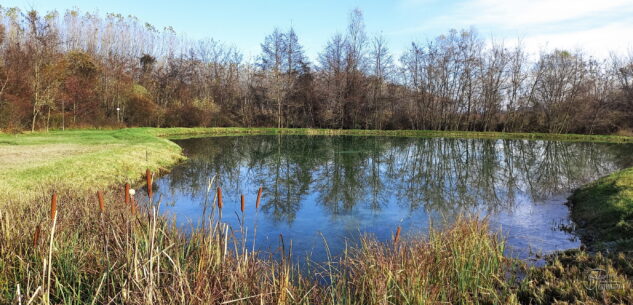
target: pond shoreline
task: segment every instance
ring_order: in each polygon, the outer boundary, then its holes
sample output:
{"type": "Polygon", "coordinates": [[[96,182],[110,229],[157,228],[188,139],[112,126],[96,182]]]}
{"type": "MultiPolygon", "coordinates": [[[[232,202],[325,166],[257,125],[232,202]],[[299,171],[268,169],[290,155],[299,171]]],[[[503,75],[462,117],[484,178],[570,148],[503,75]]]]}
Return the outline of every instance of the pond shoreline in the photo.
{"type": "Polygon", "coordinates": [[[568,201],[572,219],[577,226],[576,230],[583,242],[590,250],[599,251],[609,250],[624,251],[633,251],[633,168],[627,168],[608,175],[574,190],[568,201]]]}
{"type": "MultiPolygon", "coordinates": [[[[7,144],[12,147],[83,142],[76,139],[84,137],[86,145],[98,145],[119,144],[129,146],[123,151],[120,147],[106,148],[103,152],[87,153],[91,158],[77,162],[68,162],[64,160],[51,164],[46,164],[39,175],[38,169],[28,168],[23,172],[36,173],[32,175],[24,175],[20,172],[7,173],[6,176],[18,181],[7,185],[15,188],[20,187],[20,180],[37,180],[41,184],[46,184],[52,180],[59,180],[61,174],[50,169],[61,165],[75,170],[89,162],[97,163],[90,173],[81,172],[65,184],[56,183],[55,188],[60,190],[93,191],[97,188],[113,187],[126,181],[134,183],[140,182],[143,178],[141,174],[146,167],[156,171],[169,171],[170,168],[186,159],[180,147],[168,139],[213,136],[258,135],[331,135],[421,137],[467,138],[482,139],[513,139],[613,143],[633,143],[633,137],[610,135],[595,135],[528,133],[480,132],[413,130],[361,130],[286,128],[256,128],[229,127],[225,128],[130,128],[114,130],[76,130],[27,133],[16,135],[0,134],[0,145],[7,144]],[[101,170],[101,164],[106,163],[110,166],[113,161],[127,164],[110,170],[101,170]],[[83,180],[82,174],[89,177],[87,185],[78,187],[76,180],[83,180]],[[139,161],[143,156],[144,149],[145,160],[139,161]]],[[[633,167],[609,175],[579,188],[573,191],[568,203],[573,219],[581,230],[584,241],[591,242],[596,236],[588,224],[593,219],[576,211],[587,207],[600,208],[597,199],[603,202],[619,202],[626,199],[630,205],[633,198],[632,191],[633,167]],[[611,196],[597,189],[607,184],[614,185],[618,183],[629,190],[611,190],[611,196]],[[621,199],[611,199],[612,195],[622,197],[621,199]]],[[[27,193],[47,193],[47,189],[29,184],[21,191],[23,199],[33,198],[27,193]]],[[[10,197],[8,190],[0,190],[0,199],[10,197]]],[[[65,159],[79,159],[85,156],[79,155],[65,159]]]]}
{"type": "MultiPolygon", "coordinates": [[[[38,168],[21,169],[5,174],[13,183],[7,183],[8,187],[20,188],[20,180],[35,180],[39,185],[29,183],[20,191],[21,195],[17,197],[8,190],[0,190],[0,199],[7,199],[13,195],[12,202],[27,201],[48,193],[53,189],[60,191],[93,192],[98,188],[110,188],[125,182],[140,183],[145,168],[160,172],[164,172],[186,159],[180,146],[168,139],[215,136],[258,135],[335,135],[368,136],[429,137],[489,139],[514,139],[579,142],[622,143],[633,143],[633,137],[610,135],[480,132],[413,130],[347,130],[292,128],[256,128],[228,127],[226,128],[130,128],[114,130],[76,130],[28,133],[16,135],[0,134],[0,145],[7,144],[12,147],[66,143],[78,143],[89,145],[97,145],[120,144],[130,146],[123,150],[119,147],[107,148],[102,151],[92,152],[42,166],[41,172],[38,168]],[[63,174],[50,168],[63,166],[73,171],[84,165],[88,162],[94,163],[91,172],[80,171],[64,184],[63,174]],[[103,165],[111,166],[114,162],[126,163],[109,170],[102,169],[103,165]],[[49,190],[40,186],[50,184],[54,179],[55,186],[49,190]],[[80,185],[76,180],[85,180],[82,174],[88,178],[85,185],[80,185]],[[139,162],[144,154],[146,159],[139,162]],[[77,139],[85,138],[88,140],[81,141],[77,139]]],[[[606,216],[594,217],[578,211],[590,209],[592,213],[601,210],[601,201],[610,206],[612,210],[614,204],[625,205],[625,212],[633,210],[633,168],[628,168],[609,175],[572,191],[568,204],[572,217],[584,242],[591,243],[595,240],[605,246],[605,240],[600,240],[597,227],[608,227],[617,224],[614,220],[604,220],[606,216]],[[608,186],[617,185],[620,189],[604,190],[608,186]],[[600,224],[592,225],[592,221],[600,221],[600,224]]],[[[610,241],[622,239],[622,235],[610,237],[610,241]]],[[[633,226],[632,220],[622,225],[628,228],[633,226]]],[[[627,240],[626,245],[630,248],[633,242],[627,240]]]]}
{"type": "MultiPolygon", "coordinates": [[[[633,249],[633,238],[628,237],[633,225],[633,192],[633,166],[608,175],[573,190],[566,204],[569,208],[572,221],[576,224],[574,232],[579,235],[584,245],[593,250],[623,250],[628,251],[633,249]],[[618,230],[610,236],[603,238],[603,228],[614,226],[625,229],[618,230]],[[606,210],[614,209],[614,205],[624,205],[619,215],[606,210]],[[605,192],[605,185],[618,186],[605,192]],[[629,220],[623,219],[622,213],[627,213],[629,220]],[[600,216],[590,215],[594,213],[600,216]],[[604,207],[601,203],[609,206],[604,207]]],[[[633,137],[613,135],[553,134],[543,133],[515,133],[493,132],[453,131],[414,130],[370,130],[336,129],[284,128],[259,128],[230,127],[226,128],[151,128],[147,131],[155,136],[168,139],[173,138],[183,138],[215,136],[260,135],[317,135],[376,136],[416,137],[466,138],[479,139],[514,139],[577,142],[623,143],[633,143],[633,137]]]]}
{"type": "Polygon", "coordinates": [[[613,135],[558,134],[538,133],[517,133],[495,132],[455,131],[413,130],[368,130],[346,129],[321,129],[299,128],[257,128],[235,127],[214,127],[212,128],[140,128],[155,136],[168,138],[173,137],[192,137],[226,135],[334,135],[361,136],[383,136],[406,137],[431,137],[454,138],[491,139],[512,139],[541,140],[575,142],[627,143],[633,143],[633,137],[613,135]]]}
{"type": "MultiPolygon", "coordinates": [[[[607,136],[524,134],[418,131],[378,131],[299,129],[249,128],[134,128],[117,130],[86,130],[44,133],[31,133],[17,136],[0,134],[0,144],[8,144],[10,149],[26,145],[33,146],[66,143],[102,147],[100,151],[73,156],[50,163],[13,170],[13,180],[26,184],[14,183],[8,186],[27,186],[25,193],[10,202],[28,201],[45,203],[53,189],[64,194],[67,199],[73,196],[88,202],[96,189],[109,189],[116,193],[119,186],[126,181],[139,184],[143,178],[142,174],[147,167],[155,171],[166,171],[186,159],[181,148],[168,138],[180,137],[270,134],[299,135],[340,135],[468,138],[491,139],[517,139],[586,142],[633,143],[633,137],[607,136]],[[55,181],[52,188],[43,186],[55,181]],[[62,165],[64,170],[56,171],[62,165]],[[113,167],[118,161],[122,164],[113,167]],[[113,146],[119,144],[124,147],[113,146]]],[[[585,274],[581,272],[566,272],[570,270],[586,270],[590,268],[601,268],[612,271],[628,286],[633,275],[625,263],[629,260],[615,254],[591,254],[575,249],[547,256],[547,265],[543,267],[527,267],[525,273],[529,284],[519,284],[519,288],[512,288],[522,303],[527,301],[539,304],[547,304],[555,300],[599,300],[598,295],[588,296],[577,288],[579,282],[583,282],[585,274]]],[[[576,211],[584,209],[594,212],[604,207],[602,203],[616,206],[631,202],[631,181],[633,167],[609,175],[575,190],[570,198],[570,210],[574,221],[590,223],[596,218],[587,218],[576,211]]],[[[578,231],[582,235],[605,226],[589,226],[579,226],[587,231],[578,231]]],[[[609,295],[617,299],[624,297],[627,301],[631,294],[609,295]]],[[[22,214],[24,209],[14,206],[12,214],[22,214]]],[[[35,209],[39,215],[46,208],[31,206],[27,209],[35,209]]],[[[608,226],[612,226],[616,218],[610,217],[608,226]]],[[[0,198],[11,195],[0,193],[0,198]]],[[[609,215],[613,216],[613,209],[609,209],[609,215]]],[[[585,238],[583,242],[593,240],[585,238]]]]}

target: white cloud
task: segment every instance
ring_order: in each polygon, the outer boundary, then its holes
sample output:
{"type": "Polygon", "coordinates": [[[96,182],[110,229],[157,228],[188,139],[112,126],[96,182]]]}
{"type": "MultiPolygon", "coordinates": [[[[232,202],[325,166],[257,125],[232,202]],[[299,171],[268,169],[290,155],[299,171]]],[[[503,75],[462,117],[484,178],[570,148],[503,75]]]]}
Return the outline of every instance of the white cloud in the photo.
{"type": "Polygon", "coordinates": [[[624,55],[633,49],[633,22],[616,22],[608,25],[587,30],[548,34],[547,33],[534,35],[525,38],[523,41],[530,52],[535,53],[542,49],[561,49],[574,50],[579,49],[599,58],[606,58],[611,52],[615,52],[620,55],[624,55]]]}
{"type": "Polygon", "coordinates": [[[633,11],[633,1],[629,0],[511,0],[476,0],[464,3],[458,14],[465,15],[465,21],[469,23],[482,24],[495,24],[507,27],[517,27],[535,25],[540,25],[546,23],[557,23],[582,18],[591,18],[599,14],[619,13],[624,10],[629,11],[633,11]]]}
{"type": "MultiPolygon", "coordinates": [[[[563,48],[568,49],[582,49],[593,55],[601,57],[607,56],[610,51],[624,53],[633,48],[633,0],[461,0],[438,12],[434,18],[425,20],[416,26],[392,33],[399,34],[421,33],[436,30],[446,31],[451,28],[466,28],[474,25],[485,37],[492,36],[509,42],[520,38],[525,46],[533,53],[543,49],[563,48]]],[[[423,2],[431,0],[402,0],[409,5],[419,4],[419,8],[424,9],[423,2]]]]}

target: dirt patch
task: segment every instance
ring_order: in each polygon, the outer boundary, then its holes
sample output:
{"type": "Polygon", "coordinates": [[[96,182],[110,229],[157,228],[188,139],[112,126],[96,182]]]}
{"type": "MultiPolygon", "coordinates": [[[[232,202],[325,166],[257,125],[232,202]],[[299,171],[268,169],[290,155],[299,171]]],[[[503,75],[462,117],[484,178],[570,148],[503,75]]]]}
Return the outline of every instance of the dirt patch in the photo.
{"type": "Polygon", "coordinates": [[[17,169],[33,167],[53,161],[60,160],[71,156],[103,150],[105,146],[101,145],[61,144],[48,144],[44,145],[0,145],[0,172],[17,169]]]}

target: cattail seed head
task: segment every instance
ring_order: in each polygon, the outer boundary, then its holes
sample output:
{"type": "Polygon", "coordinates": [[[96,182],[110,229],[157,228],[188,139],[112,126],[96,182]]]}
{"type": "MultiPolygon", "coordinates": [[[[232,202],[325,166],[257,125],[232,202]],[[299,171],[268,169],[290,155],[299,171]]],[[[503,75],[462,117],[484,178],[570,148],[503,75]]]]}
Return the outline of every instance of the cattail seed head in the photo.
{"type": "Polygon", "coordinates": [[[130,207],[132,215],[136,215],[138,207],[134,197],[136,192],[135,189],[129,189],[128,193],[130,200],[130,207]]]}
{"type": "Polygon", "coordinates": [[[245,199],[243,193],[241,196],[241,212],[244,213],[245,209],[245,199]]]}
{"type": "Polygon", "coordinates": [[[222,209],[223,207],[222,191],[220,187],[218,187],[217,190],[218,207],[218,208],[222,209]]]}
{"type": "Polygon", "coordinates": [[[152,174],[150,170],[148,168],[146,171],[147,190],[148,195],[151,200],[153,194],[152,187],[152,174]]]}
{"type": "Polygon", "coordinates": [[[401,227],[399,225],[397,228],[396,234],[394,238],[394,246],[399,240],[401,231],[401,227]]]}
{"type": "Polygon", "coordinates": [[[57,194],[54,192],[51,199],[51,219],[55,219],[55,217],[57,213],[57,194]]]}
{"type": "Polygon", "coordinates": [[[97,191],[97,195],[99,204],[99,208],[101,213],[104,213],[105,209],[104,204],[104,200],[102,191],[97,191]]]}
{"type": "Polygon", "coordinates": [[[125,198],[125,202],[126,204],[130,204],[131,200],[130,199],[130,185],[131,184],[127,183],[125,185],[125,195],[124,193],[125,198]]]}
{"type": "MultiPolygon", "coordinates": [[[[136,215],[137,211],[137,205],[134,199],[132,198],[134,197],[131,197],[130,206],[130,210],[132,215],[136,215]]],[[[130,190],[133,191],[133,190],[134,189],[130,190]]]]}
{"type": "Polygon", "coordinates": [[[36,247],[39,243],[40,236],[41,232],[41,226],[39,223],[36,227],[33,239],[33,246],[36,247]]]}
{"type": "Polygon", "coordinates": [[[256,203],[256,209],[259,209],[261,198],[263,190],[263,189],[261,186],[258,191],[256,203]]]}

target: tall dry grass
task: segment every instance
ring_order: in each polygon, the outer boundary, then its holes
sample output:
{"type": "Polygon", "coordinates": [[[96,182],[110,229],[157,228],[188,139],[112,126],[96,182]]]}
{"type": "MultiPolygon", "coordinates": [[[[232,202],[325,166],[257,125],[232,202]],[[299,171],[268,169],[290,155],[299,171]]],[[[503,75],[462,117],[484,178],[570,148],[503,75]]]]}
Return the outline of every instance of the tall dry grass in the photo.
{"type": "Polygon", "coordinates": [[[504,270],[510,271],[512,262],[503,256],[504,244],[499,236],[491,234],[486,221],[465,218],[459,220],[446,230],[438,231],[431,228],[428,238],[412,237],[402,238],[397,229],[393,246],[368,237],[362,239],[360,246],[349,249],[336,270],[328,273],[335,275],[332,288],[334,292],[331,304],[345,303],[350,304],[507,304],[516,303],[514,295],[505,285],[512,279],[506,277],[504,270]]]}
{"type": "MultiPolygon", "coordinates": [[[[256,252],[246,247],[245,235],[219,220],[219,210],[214,210],[209,217],[210,223],[185,235],[159,214],[160,203],[138,194],[129,198],[130,204],[139,206],[134,214],[127,205],[129,190],[125,195],[119,190],[108,190],[98,195],[99,209],[94,198],[73,198],[61,192],[51,200],[51,214],[39,204],[0,210],[0,303],[35,304],[438,304],[505,304],[514,302],[513,295],[504,285],[508,262],[503,256],[504,245],[500,237],[490,233],[485,221],[461,219],[447,230],[430,232],[428,237],[399,235],[394,241],[380,242],[369,236],[363,238],[358,246],[348,248],[341,257],[332,257],[327,262],[300,269],[282,245],[282,259],[273,259],[272,254],[256,252]],[[38,240],[49,241],[46,245],[38,240]]],[[[221,190],[218,188],[218,203],[221,208],[221,190]]]]}

